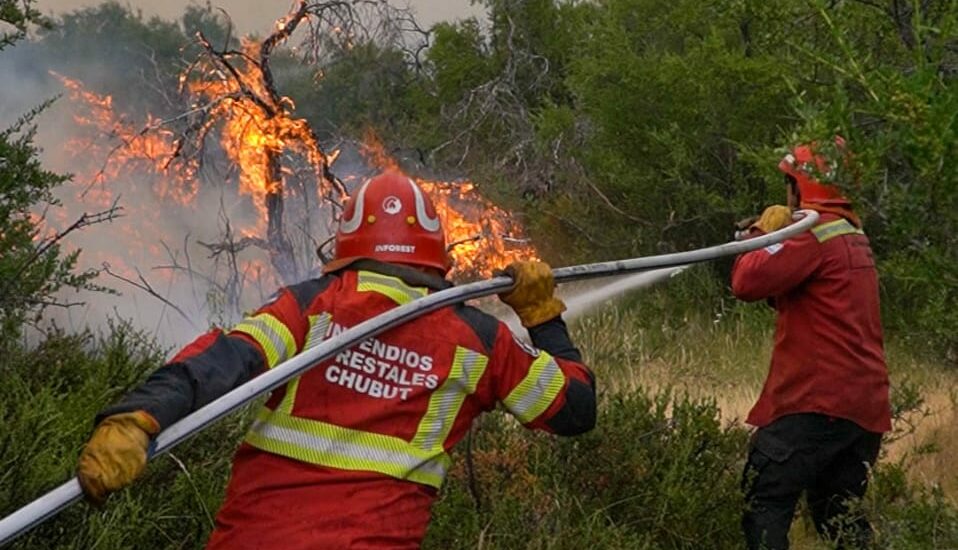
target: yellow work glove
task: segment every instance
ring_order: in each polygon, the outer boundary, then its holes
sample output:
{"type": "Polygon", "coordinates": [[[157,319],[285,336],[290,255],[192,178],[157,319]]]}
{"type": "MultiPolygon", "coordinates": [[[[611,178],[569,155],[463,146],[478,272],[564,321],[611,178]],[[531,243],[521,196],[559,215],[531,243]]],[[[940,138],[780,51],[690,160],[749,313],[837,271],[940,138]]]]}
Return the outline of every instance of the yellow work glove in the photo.
{"type": "Polygon", "coordinates": [[[81,453],[78,463],[77,476],[82,489],[88,501],[97,506],[102,505],[109,494],[127,486],[140,476],[145,468],[150,437],[159,433],[159,424],[153,416],[142,410],[118,414],[105,418],[97,427],[81,453]]]}
{"type": "Polygon", "coordinates": [[[499,295],[500,299],[513,309],[525,327],[533,327],[550,320],[561,314],[565,309],[565,304],[554,296],[555,284],[550,266],[544,262],[536,261],[518,261],[507,266],[503,272],[513,278],[517,282],[511,291],[499,295]]]}
{"type": "Polygon", "coordinates": [[[769,233],[785,227],[792,223],[792,211],[789,207],[782,205],[774,205],[766,208],[758,220],[751,225],[749,229],[756,229],[764,233],[769,233]]]}

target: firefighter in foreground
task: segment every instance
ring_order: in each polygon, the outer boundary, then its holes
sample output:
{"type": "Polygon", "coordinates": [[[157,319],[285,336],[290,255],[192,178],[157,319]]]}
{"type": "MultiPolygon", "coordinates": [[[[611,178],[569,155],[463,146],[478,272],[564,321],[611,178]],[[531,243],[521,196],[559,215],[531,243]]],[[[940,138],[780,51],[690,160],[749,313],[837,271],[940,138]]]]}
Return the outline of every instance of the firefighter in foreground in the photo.
{"type": "MultiPolygon", "coordinates": [[[[232,474],[208,549],[417,548],[422,542],[438,490],[450,465],[448,451],[466,434],[474,418],[500,403],[526,427],[571,437],[594,427],[596,411],[593,374],[583,363],[560,315],[565,305],[555,297],[551,269],[542,262],[516,262],[506,269],[517,281],[513,290],[500,298],[518,314],[535,347],[518,342],[503,322],[464,304],[438,310],[364,342],[324,362],[272,393],[235,455],[232,474]]],[[[347,205],[336,238],[335,256],[319,278],[281,289],[272,300],[227,333],[215,330],[198,338],[119,403],[98,414],[96,430],[80,455],[77,474],[88,501],[101,504],[108,494],[132,483],[144,470],[149,440],[170,424],[279,363],[367,319],[451,284],[442,278],[450,267],[440,221],[431,201],[413,181],[397,173],[384,173],[362,184],[347,205]]]]}
{"type": "MultiPolygon", "coordinates": [[[[865,495],[869,469],[878,456],[882,434],[890,429],[889,386],[879,314],[878,282],[872,251],[851,204],[835,186],[821,183],[817,174],[828,174],[834,166],[810,144],[797,147],[779,163],[787,184],[788,206],[770,206],[749,229],[753,236],[777,230],[791,223],[795,207],[819,211],[821,218],[816,228],[783,242],[738,257],[732,271],[733,294],[745,301],[767,300],[777,311],[775,342],[769,373],[759,399],[746,420],[759,429],[753,435],[743,480],[748,506],[742,522],[748,548],[788,549],[788,533],[798,499],[804,490],[816,529],[824,537],[837,541],[840,547],[864,547],[872,537],[867,519],[849,512],[848,499],[865,495]]],[[[844,141],[837,137],[836,148],[845,163],[844,141]]]]}

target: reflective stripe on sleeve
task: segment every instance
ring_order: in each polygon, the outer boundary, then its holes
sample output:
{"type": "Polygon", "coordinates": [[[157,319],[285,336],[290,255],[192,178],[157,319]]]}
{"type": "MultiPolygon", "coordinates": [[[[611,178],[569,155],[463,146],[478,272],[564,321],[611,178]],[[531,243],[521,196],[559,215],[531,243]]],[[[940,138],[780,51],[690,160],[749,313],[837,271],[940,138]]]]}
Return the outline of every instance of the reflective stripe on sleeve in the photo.
{"type": "Polygon", "coordinates": [[[439,488],[449,467],[450,459],[444,452],[425,451],[417,448],[401,438],[354,430],[315,420],[300,418],[263,408],[258,415],[246,437],[247,442],[257,448],[308,463],[347,470],[370,471],[439,488]]]}
{"type": "Polygon", "coordinates": [[[486,356],[465,348],[457,347],[449,375],[442,385],[432,393],[427,410],[420,423],[417,432],[412,441],[412,445],[425,450],[443,450],[443,445],[467,396],[475,392],[479,381],[485,370],[488,360],[486,356]]]}
{"type": "Polygon", "coordinates": [[[367,271],[360,271],[358,274],[358,282],[357,291],[362,292],[377,292],[388,297],[401,306],[413,300],[427,295],[428,291],[423,288],[407,286],[401,279],[367,271]]]}
{"type": "Polygon", "coordinates": [[[863,230],[857,228],[845,219],[841,219],[819,225],[811,229],[819,243],[823,243],[831,239],[842,235],[851,234],[864,234],[863,230]]]}
{"type": "Polygon", "coordinates": [[[561,390],[565,382],[565,376],[552,356],[543,351],[538,358],[532,363],[526,376],[503,401],[507,409],[524,424],[532,421],[547,410],[561,390]]]}
{"type": "MultiPolygon", "coordinates": [[[[326,312],[320,314],[308,316],[309,328],[306,341],[304,347],[304,351],[318,345],[325,340],[327,331],[331,320],[331,315],[326,312]]],[[[297,377],[286,384],[286,393],[276,409],[286,414],[291,414],[294,406],[299,384],[301,377],[297,377]]]]}
{"type": "Polygon", "coordinates": [[[272,314],[263,313],[246,319],[234,327],[230,332],[241,332],[253,338],[262,348],[267,357],[268,368],[272,368],[296,354],[296,342],[288,328],[272,314]]]}
{"type": "Polygon", "coordinates": [[[327,331],[331,321],[331,314],[325,312],[320,314],[308,316],[309,325],[309,329],[304,347],[304,350],[309,349],[318,345],[325,340],[327,331]]]}

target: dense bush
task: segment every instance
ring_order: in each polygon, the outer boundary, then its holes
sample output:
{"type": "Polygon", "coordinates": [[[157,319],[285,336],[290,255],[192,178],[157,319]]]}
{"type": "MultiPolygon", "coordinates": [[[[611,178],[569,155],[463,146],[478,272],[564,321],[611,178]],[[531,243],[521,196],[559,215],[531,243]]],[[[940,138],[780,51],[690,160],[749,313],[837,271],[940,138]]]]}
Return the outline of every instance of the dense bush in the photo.
{"type": "MultiPolygon", "coordinates": [[[[844,177],[837,181],[856,201],[880,264],[886,324],[934,353],[958,360],[958,316],[950,305],[958,301],[958,258],[950,240],[958,230],[958,123],[958,12],[951,2],[767,2],[763,0],[604,0],[599,2],[484,0],[488,18],[438,24],[417,57],[383,44],[359,44],[318,61],[301,62],[285,51],[276,52],[277,82],[323,139],[360,138],[371,125],[391,150],[408,151],[431,172],[475,179],[483,192],[523,215],[543,257],[560,264],[683,249],[728,240],[732,222],[784,200],[784,186],[775,166],[788,144],[844,134],[854,154],[857,184],[844,177]]],[[[34,78],[44,79],[48,68],[65,71],[72,67],[131,114],[175,114],[163,95],[176,97],[177,68],[195,52],[187,45],[198,28],[218,44],[228,35],[224,19],[208,8],[190,7],[179,23],[148,19],[114,2],[66,14],[32,47],[34,78]]],[[[710,284],[724,289],[725,274],[717,270],[710,284]]]]}
{"type": "Polygon", "coordinates": [[[498,415],[483,422],[473,442],[473,480],[462,453],[437,509],[427,546],[433,548],[474,548],[479,540],[490,548],[696,548],[706,541],[711,549],[741,547],[738,520],[741,504],[737,478],[746,437],[743,429],[723,427],[714,403],[675,398],[666,392],[652,398],[639,391],[628,395],[610,397],[604,404],[599,429],[583,437],[566,440],[526,434],[498,415]],[[477,488],[475,496],[469,492],[471,484],[477,488]]]}
{"type": "MultiPolygon", "coordinates": [[[[0,426],[0,516],[6,515],[71,477],[79,451],[92,429],[92,419],[98,410],[113,402],[161,364],[163,354],[146,337],[126,324],[117,324],[101,337],[90,333],[78,335],[50,334],[38,348],[13,350],[0,365],[0,426]]],[[[154,461],[136,488],[116,494],[101,513],[84,504],[77,504],[23,537],[12,547],[26,548],[170,548],[201,547],[212,527],[212,518],[220,503],[233,449],[242,436],[245,415],[238,415],[154,461]]]]}
{"type": "MultiPolygon", "coordinates": [[[[887,325],[936,353],[958,359],[958,318],[950,305],[958,300],[958,248],[949,243],[958,229],[958,78],[958,12],[952,2],[768,2],[761,0],[606,0],[599,2],[527,2],[485,0],[491,14],[486,28],[470,23],[441,26],[429,54],[434,77],[423,84],[434,100],[394,135],[466,169],[501,197],[525,212],[546,257],[555,260],[605,259],[681,249],[728,240],[731,222],[784,200],[782,177],[775,168],[787,145],[813,140],[828,144],[835,133],[845,135],[854,154],[853,168],[836,180],[855,201],[879,260],[887,325]]],[[[725,286],[721,275],[712,284],[725,286]]]]}

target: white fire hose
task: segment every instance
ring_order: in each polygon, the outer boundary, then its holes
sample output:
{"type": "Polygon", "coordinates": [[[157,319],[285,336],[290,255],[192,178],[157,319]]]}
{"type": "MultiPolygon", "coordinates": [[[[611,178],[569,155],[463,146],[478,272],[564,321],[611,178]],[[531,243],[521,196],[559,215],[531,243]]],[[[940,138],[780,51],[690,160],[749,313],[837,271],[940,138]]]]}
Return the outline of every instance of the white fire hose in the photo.
{"type": "MultiPolygon", "coordinates": [[[[218,398],[171,425],[154,439],[150,458],[166,452],[262,394],[279,387],[325,360],[367,339],[440,308],[508,290],[515,283],[509,276],[499,276],[490,279],[454,287],[430,294],[365,321],[288,360],[218,398]]],[[[556,283],[562,283],[703,262],[752,251],[784,241],[811,228],[818,221],[818,212],[802,210],[796,213],[797,222],[782,229],[754,238],[685,252],[557,268],[553,272],[556,283]]],[[[83,495],[78,481],[75,477],[0,520],[0,545],[5,544],[63,510],[83,495]]]]}

